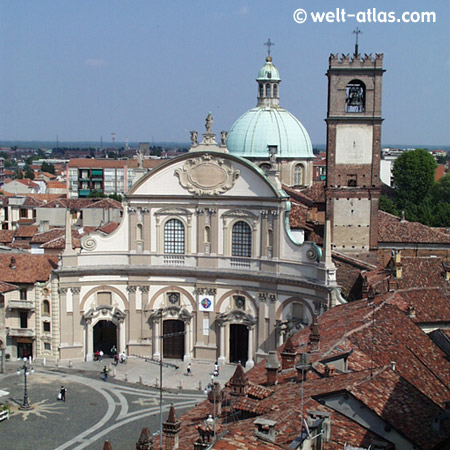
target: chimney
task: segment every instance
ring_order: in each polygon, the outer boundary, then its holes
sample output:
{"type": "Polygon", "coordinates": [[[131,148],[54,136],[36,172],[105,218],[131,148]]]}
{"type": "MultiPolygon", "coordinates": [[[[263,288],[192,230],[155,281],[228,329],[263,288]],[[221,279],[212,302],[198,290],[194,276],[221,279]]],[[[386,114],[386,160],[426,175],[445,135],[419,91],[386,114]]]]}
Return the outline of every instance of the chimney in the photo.
{"type": "Polygon", "coordinates": [[[112,447],[109,440],[108,440],[104,442],[103,450],[112,450],[112,447]]]}
{"type": "Polygon", "coordinates": [[[136,450],[153,450],[153,441],[152,436],[149,430],[149,428],[145,427],[144,427],[141,432],[139,439],[136,444],[136,450]]]}
{"type": "Polygon", "coordinates": [[[391,363],[391,370],[394,371],[395,371],[396,367],[396,363],[397,362],[393,361],[391,363]]]}
{"type": "Polygon", "coordinates": [[[311,350],[317,350],[319,349],[320,339],[320,332],[316,314],[314,314],[312,323],[310,327],[309,345],[311,350]]]}
{"type": "Polygon", "coordinates": [[[181,422],[176,419],[174,407],[172,403],[169,413],[167,421],[163,423],[164,448],[164,450],[174,450],[178,449],[179,445],[179,434],[181,427],[181,422]]]}
{"type": "Polygon", "coordinates": [[[444,262],[443,263],[444,273],[444,277],[446,281],[450,281],[450,263],[444,262]]]}
{"type": "Polygon", "coordinates": [[[245,396],[246,392],[246,386],[248,385],[248,381],[245,375],[241,364],[239,363],[234,373],[229,382],[230,387],[232,388],[231,395],[234,396],[245,396]]]}
{"type": "Polygon", "coordinates": [[[15,257],[12,256],[10,262],[9,266],[12,270],[16,269],[16,261],[15,257]]]}
{"type": "Polygon", "coordinates": [[[277,433],[275,427],[277,422],[268,419],[262,418],[257,418],[254,422],[255,426],[256,424],[255,436],[267,441],[271,442],[275,442],[276,437],[277,433]]]}
{"type": "Polygon", "coordinates": [[[416,318],[416,312],[415,308],[413,304],[411,304],[407,309],[407,314],[409,318],[414,319],[416,318]]]}
{"type": "Polygon", "coordinates": [[[284,347],[282,352],[280,352],[282,370],[293,368],[294,368],[296,356],[296,348],[293,342],[291,337],[289,336],[285,343],[284,347]]]}
{"type": "Polygon", "coordinates": [[[368,280],[366,275],[364,275],[363,278],[361,292],[361,298],[363,299],[367,298],[368,294],[369,286],[368,280]]]}
{"type": "Polygon", "coordinates": [[[269,354],[265,367],[267,371],[267,385],[269,386],[277,384],[277,373],[280,367],[280,362],[277,356],[277,352],[275,351],[269,351],[269,354]]]}
{"type": "Polygon", "coordinates": [[[214,381],[213,383],[213,387],[208,393],[208,398],[209,402],[213,405],[215,405],[215,412],[213,409],[213,413],[217,418],[221,413],[221,409],[222,393],[219,382],[214,381]]]}
{"type": "Polygon", "coordinates": [[[401,279],[402,277],[402,268],[401,255],[401,251],[399,250],[395,252],[394,267],[395,265],[395,276],[397,279],[401,279]]]}
{"type": "Polygon", "coordinates": [[[212,440],[214,433],[213,427],[210,424],[206,423],[203,425],[198,425],[197,429],[199,436],[197,440],[194,444],[194,450],[205,450],[210,448],[212,444],[212,440]]]}

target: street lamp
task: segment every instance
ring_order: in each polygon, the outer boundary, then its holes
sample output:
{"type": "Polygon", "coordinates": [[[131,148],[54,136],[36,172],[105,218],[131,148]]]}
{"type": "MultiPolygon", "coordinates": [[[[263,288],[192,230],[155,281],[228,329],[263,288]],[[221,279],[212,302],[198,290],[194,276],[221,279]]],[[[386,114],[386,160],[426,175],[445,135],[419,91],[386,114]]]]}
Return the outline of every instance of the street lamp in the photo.
{"type": "Polygon", "coordinates": [[[23,366],[17,370],[17,375],[20,376],[21,372],[22,371],[23,371],[24,377],[24,398],[22,406],[20,406],[20,409],[23,410],[30,409],[31,407],[28,396],[27,378],[30,373],[33,374],[35,370],[31,366],[27,357],[23,357],[23,366]]]}

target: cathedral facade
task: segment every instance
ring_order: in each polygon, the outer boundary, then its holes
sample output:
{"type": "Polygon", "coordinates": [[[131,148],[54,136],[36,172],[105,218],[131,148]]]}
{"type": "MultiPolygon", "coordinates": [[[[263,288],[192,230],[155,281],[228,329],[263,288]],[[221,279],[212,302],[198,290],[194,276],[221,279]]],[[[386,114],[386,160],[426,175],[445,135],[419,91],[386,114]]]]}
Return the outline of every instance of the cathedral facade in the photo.
{"type": "Polygon", "coordinates": [[[312,145],[306,130],[294,116],[279,106],[279,75],[269,56],[258,76],[258,105],[238,119],[228,135],[223,131],[218,145],[212,131],[213,117],[208,113],[203,141],[198,142],[198,132],[191,131],[192,146],[188,153],[164,163],[147,173],[140,164],[141,177],[126,195],[122,222],[116,231],[107,236],[92,234],[83,238],[81,252],[72,251],[69,232],[66,237],[66,248],[57,274],[59,284],[61,328],[60,359],[92,359],[97,349],[109,354],[111,347],[138,356],[189,360],[195,358],[222,362],[240,362],[250,367],[282,343],[284,338],[312,322],[313,315],[319,315],[340,300],[329,245],[324,252],[313,242],[298,242],[289,227],[290,202],[281,185],[306,185],[311,177],[312,145]]]}

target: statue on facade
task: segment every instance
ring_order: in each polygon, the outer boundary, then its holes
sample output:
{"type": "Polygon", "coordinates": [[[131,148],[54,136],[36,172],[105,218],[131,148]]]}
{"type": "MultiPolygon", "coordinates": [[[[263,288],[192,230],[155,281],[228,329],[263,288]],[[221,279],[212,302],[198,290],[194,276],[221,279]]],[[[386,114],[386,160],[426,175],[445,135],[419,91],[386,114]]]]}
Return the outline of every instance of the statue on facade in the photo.
{"type": "Polygon", "coordinates": [[[144,155],[140,149],[139,149],[136,154],[137,156],[138,168],[142,169],[143,167],[143,165],[144,155]]]}
{"type": "Polygon", "coordinates": [[[197,146],[198,144],[198,132],[196,131],[190,131],[191,136],[191,140],[192,146],[197,146]]]}
{"type": "Polygon", "coordinates": [[[211,133],[212,131],[213,117],[211,113],[212,112],[209,112],[207,117],[206,118],[206,123],[205,125],[206,129],[206,133],[211,133]]]}
{"type": "Polygon", "coordinates": [[[228,132],[226,131],[221,131],[221,145],[224,146],[226,145],[226,143],[228,132]]]}

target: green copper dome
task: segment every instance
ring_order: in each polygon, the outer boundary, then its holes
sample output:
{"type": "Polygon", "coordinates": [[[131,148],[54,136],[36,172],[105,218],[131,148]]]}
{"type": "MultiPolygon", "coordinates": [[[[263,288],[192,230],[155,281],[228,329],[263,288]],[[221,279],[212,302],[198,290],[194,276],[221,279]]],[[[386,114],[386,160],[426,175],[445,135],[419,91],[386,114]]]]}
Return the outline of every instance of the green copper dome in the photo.
{"type": "Polygon", "coordinates": [[[279,71],[278,70],[272,63],[272,59],[270,56],[266,57],[266,63],[260,70],[257,79],[259,81],[264,81],[268,80],[275,81],[280,81],[279,71]]]}
{"type": "Polygon", "coordinates": [[[296,117],[286,110],[281,107],[257,107],[248,111],[239,118],[233,125],[228,134],[227,143],[227,147],[230,153],[237,156],[248,157],[268,158],[268,145],[276,145],[278,148],[277,158],[313,158],[313,152],[310,138],[306,130],[296,117]]]}
{"type": "Polygon", "coordinates": [[[298,119],[289,112],[279,106],[279,92],[281,80],[277,69],[272,63],[272,59],[269,55],[266,59],[266,63],[260,71],[257,79],[258,87],[257,107],[249,110],[235,122],[228,133],[227,142],[227,148],[231,154],[248,158],[269,158],[268,146],[277,146],[277,158],[290,158],[294,159],[307,158],[313,158],[312,144],[308,133],[298,119]]]}

